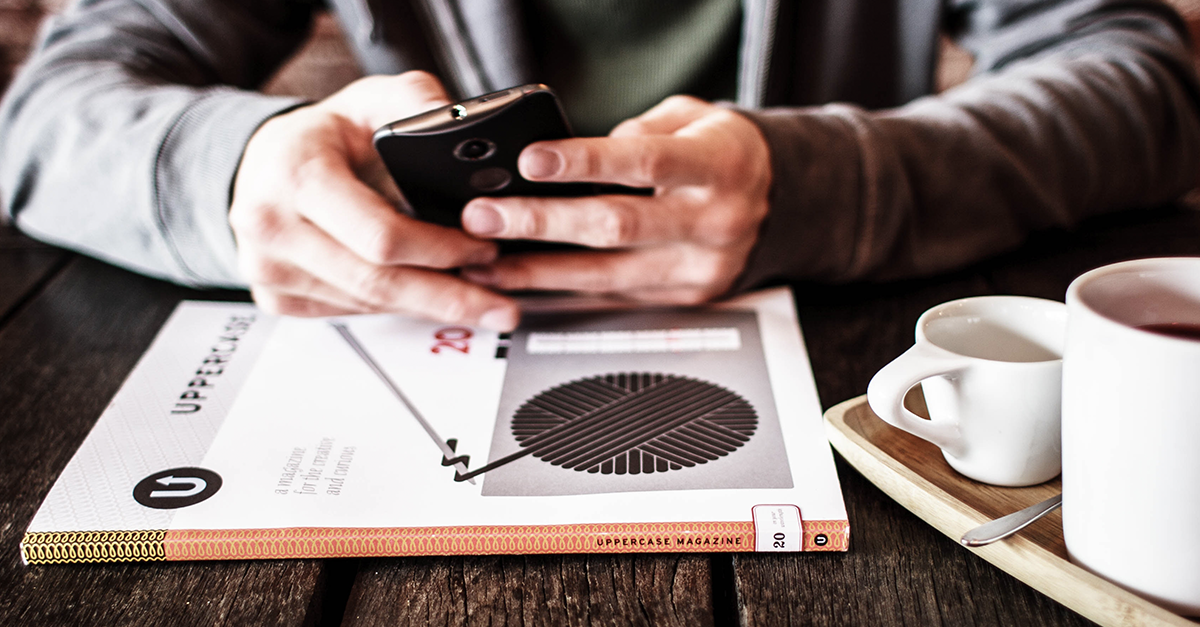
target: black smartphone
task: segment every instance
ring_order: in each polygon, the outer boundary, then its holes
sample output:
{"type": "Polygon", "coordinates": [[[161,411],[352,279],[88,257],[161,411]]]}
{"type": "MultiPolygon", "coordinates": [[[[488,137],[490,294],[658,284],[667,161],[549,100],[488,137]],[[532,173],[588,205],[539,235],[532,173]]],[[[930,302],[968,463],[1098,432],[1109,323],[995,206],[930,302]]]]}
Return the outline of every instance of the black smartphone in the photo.
{"type": "Polygon", "coordinates": [[[545,85],[533,84],[506,89],[460,102],[391,123],[379,129],[374,135],[375,146],[388,170],[419,219],[447,226],[461,228],[461,211],[467,202],[478,196],[582,196],[598,193],[599,186],[588,183],[533,182],[523,178],[516,167],[519,154],[529,143],[572,137],[570,127],[555,94],[545,85]]]}

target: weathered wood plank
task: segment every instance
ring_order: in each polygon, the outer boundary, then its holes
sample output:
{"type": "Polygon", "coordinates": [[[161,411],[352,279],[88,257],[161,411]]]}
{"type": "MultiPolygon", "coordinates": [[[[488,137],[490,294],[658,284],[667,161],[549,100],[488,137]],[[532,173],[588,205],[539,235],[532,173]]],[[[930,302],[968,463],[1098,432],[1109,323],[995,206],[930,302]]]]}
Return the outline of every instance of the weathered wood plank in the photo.
{"type": "Polygon", "coordinates": [[[324,565],[318,561],[22,566],[17,547],[28,523],[54,481],[177,302],[203,294],[138,276],[77,256],[48,285],[0,328],[0,445],[0,591],[0,624],[10,625],[315,624],[320,618],[324,565]]]}
{"type": "MultiPolygon", "coordinates": [[[[821,624],[826,625],[880,625],[903,624],[936,625],[1089,624],[1079,616],[963,549],[890,499],[839,458],[838,467],[851,525],[851,548],[847,554],[771,555],[741,555],[734,557],[734,579],[740,623],[747,625],[821,624]]],[[[937,279],[882,286],[859,286],[837,290],[812,290],[799,292],[801,322],[823,405],[827,407],[864,393],[872,374],[912,345],[915,319],[929,307],[948,300],[994,292],[981,267],[937,279]]]]}
{"type": "Polygon", "coordinates": [[[42,283],[52,275],[71,254],[67,252],[39,243],[21,234],[9,225],[0,225],[0,268],[4,268],[0,275],[0,320],[4,319],[42,283]]]}
{"type": "Polygon", "coordinates": [[[384,559],[368,561],[360,571],[347,605],[344,625],[349,627],[414,624],[459,625],[674,625],[701,626],[713,624],[711,569],[709,555],[620,555],[520,556],[384,559]]]}
{"type": "MultiPolygon", "coordinates": [[[[1040,624],[1084,625],[1090,622],[971,554],[893,502],[839,459],[839,470],[851,522],[851,551],[845,555],[752,555],[735,557],[734,576],[741,622],[748,625],[810,624],[851,625],[869,624],[978,625],[1040,624]]],[[[1073,233],[1049,233],[1035,238],[1020,250],[952,276],[925,282],[800,293],[801,318],[823,404],[828,406],[863,393],[872,374],[912,344],[912,329],[918,315],[930,306],[949,299],[988,293],[1016,294],[1063,300],[1068,283],[1082,272],[1112,262],[1139,257],[1200,254],[1200,210],[1171,207],[1092,220],[1073,233]]]]}
{"type": "Polygon", "coordinates": [[[737,557],[735,568],[742,625],[1084,625],[1090,622],[973,555],[901,507],[839,460],[839,471],[847,497],[852,529],[851,551],[844,555],[747,555],[737,557]]]}

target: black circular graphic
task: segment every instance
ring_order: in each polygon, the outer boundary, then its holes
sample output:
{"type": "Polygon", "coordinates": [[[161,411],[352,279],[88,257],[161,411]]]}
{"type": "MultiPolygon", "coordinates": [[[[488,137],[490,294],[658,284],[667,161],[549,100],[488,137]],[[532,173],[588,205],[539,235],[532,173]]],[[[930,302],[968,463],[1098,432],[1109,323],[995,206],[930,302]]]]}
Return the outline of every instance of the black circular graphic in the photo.
{"type": "Polygon", "coordinates": [[[711,383],[686,377],[656,373],[618,373],[577,380],[546,390],[526,402],[513,414],[512,429],[516,441],[536,457],[557,466],[592,473],[631,475],[679,470],[719,459],[746,444],[757,429],[757,414],[749,402],[733,392],[711,383]]]}
{"type": "Polygon", "coordinates": [[[817,534],[814,539],[814,543],[818,546],[824,547],[828,543],[828,537],[824,534],[817,534]]]}
{"type": "Polygon", "coordinates": [[[176,509],[196,504],[209,498],[219,490],[222,484],[222,479],[216,472],[202,468],[184,467],[160,471],[143,479],[134,487],[133,496],[140,505],[156,509],[176,509]]]}

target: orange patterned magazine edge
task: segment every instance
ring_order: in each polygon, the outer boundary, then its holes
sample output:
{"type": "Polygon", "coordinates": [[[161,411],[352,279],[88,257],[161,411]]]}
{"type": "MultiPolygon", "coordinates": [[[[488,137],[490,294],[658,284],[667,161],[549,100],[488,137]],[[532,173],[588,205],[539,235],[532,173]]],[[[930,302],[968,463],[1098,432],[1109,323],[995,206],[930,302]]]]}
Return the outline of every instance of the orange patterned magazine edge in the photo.
{"type": "Polygon", "coordinates": [[[158,561],[166,559],[164,552],[164,540],[168,532],[164,530],[108,531],[80,532],[26,532],[20,546],[22,560],[27,564],[86,563],[140,561],[158,561]]]}
{"type": "MultiPolygon", "coordinates": [[[[164,540],[165,560],[198,560],[317,558],[389,556],[575,553],[698,552],[753,552],[755,548],[754,528],[751,522],[715,522],[711,523],[641,523],[528,526],[478,526],[411,528],[303,528],[224,530],[171,530],[164,540]]],[[[804,521],[804,551],[846,551],[848,546],[849,530],[848,520],[804,521]]]]}

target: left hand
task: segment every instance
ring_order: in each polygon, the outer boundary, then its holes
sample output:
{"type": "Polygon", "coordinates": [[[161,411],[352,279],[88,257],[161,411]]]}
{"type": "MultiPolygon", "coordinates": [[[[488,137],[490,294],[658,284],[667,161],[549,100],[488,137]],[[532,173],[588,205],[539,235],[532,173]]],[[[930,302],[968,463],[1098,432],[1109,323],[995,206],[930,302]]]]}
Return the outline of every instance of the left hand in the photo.
{"type": "Polygon", "coordinates": [[[698,304],[727,293],[743,270],[768,210],[772,172],[768,145],[755,124],[737,112],[686,96],[672,96],[642,115],[622,123],[606,138],[579,138],[535,143],[523,150],[518,163],[521,175],[532,181],[588,181],[654,189],[653,196],[611,195],[577,198],[479,198],[468,203],[462,215],[464,228],[476,237],[552,241],[580,244],[594,249],[504,255],[490,265],[465,268],[462,276],[477,283],[505,290],[567,290],[610,295],[663,304],[698,304]]]}

